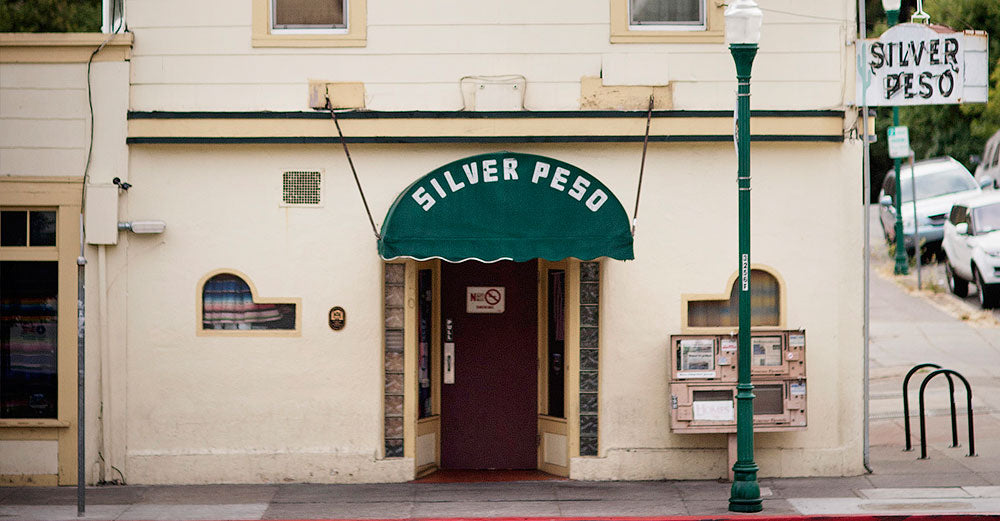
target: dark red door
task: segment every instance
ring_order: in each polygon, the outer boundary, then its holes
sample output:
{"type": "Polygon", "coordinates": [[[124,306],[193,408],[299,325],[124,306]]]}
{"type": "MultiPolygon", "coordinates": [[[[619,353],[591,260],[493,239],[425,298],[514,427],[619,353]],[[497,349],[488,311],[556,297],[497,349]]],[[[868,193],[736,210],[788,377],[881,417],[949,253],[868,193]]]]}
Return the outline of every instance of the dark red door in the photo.
{"type": "Polygon", "coordinates": [[[457,264],[442,263],[442,320],[452,320],[455,348],[455,383],[442,385],[442,467],[453,469],[534,469],[537,465],[537,266],[535,262],[518,263],[503,261],[490,264],[469,261],[457,264]],[[505,291],[504,313],[466,313],[467,288],[501,286],[505,291]]]}

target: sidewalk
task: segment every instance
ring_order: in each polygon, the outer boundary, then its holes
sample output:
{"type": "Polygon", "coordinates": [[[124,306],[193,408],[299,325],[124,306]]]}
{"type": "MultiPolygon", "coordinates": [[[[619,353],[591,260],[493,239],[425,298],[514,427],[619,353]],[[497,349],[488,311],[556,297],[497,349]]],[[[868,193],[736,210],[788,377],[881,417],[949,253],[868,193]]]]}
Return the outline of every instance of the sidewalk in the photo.
{"type": "MultiPolygon", "coordinates": [[[[727,511],[730,483],[711,481],[606,482],[552,481],[338,485],[311,484],[89,487],[86,519],[133,520],[368,519],[429,518],[658,516],[763,517],[838,514],[873,516],[916,514],[988,514],[967,519],[1000,518],[1000,378],[1000,328],[968,324],[874,273],[872,279],[871,378],[871,465],[874,473],[855,477],[761,479],[764,512],[734,516],[727,511]],[[903,452],[902,377],[911,366],[929,361],[963,372],[973,385],[976,457],[969,457],[964,388],[957,390],[959,447],[952,448],[946,382],[940,377],[928,386],[928,460],[919,459],[919,423],[914,415],[912,427],[914,452],[903,452]]],[[[0,520],[76,520],[76,488],[0,488],[0,520]]],[[[917,389],[924,375],[916,375],[910,383],[911,414],[917,414],[917,389]]]]}
{"type": "MultiPolygon", "coordinates": [[[[715,518],[732,515],[727,509],[730,484],[711,481],[610,482],[536,481],[497,483],[339,485],[288,484],[280,485],[138,486],[89,488],[86,519],[176,520],[325,519],[367,519],[497,517],[708,516],[715,518]]],[[[764,509],[757,517],[833,514],[897,515],[901,514],[1000,513],[1000,486],[940,486],[930,471],[841,478],[761,479],[764,509]]],[[[0,490],[0,519],[54,521],[76,519],[75,488],[18,488],[0,490]]],[[[961,482],[954,473],[948,483],[961,482]]],[[[979,482],[969,472],[970,482],[979,482]]]]}

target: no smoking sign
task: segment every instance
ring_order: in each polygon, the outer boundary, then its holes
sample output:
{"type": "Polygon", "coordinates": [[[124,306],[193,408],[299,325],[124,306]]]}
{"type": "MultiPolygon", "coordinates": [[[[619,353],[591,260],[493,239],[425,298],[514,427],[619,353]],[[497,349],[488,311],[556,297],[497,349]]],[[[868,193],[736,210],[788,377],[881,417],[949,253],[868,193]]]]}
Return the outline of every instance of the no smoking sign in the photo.
{"type": "Polygon", "coordinates": [[[467,313],[491,313],[498,314],[505,312],[505,287],[467,287],[467,313]]]}

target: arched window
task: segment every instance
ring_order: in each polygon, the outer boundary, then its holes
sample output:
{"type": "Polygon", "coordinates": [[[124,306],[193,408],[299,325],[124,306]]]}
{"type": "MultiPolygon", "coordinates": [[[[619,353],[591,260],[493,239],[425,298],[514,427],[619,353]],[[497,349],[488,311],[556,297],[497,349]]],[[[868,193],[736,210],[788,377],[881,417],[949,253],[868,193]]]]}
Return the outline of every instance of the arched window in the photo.
{"type": "Polygon", "coordinates": [[[298,331],[297,299],[259,299],[254,290],[242,276],[227,271],[210,275],[200,286],[200,331],[211,332],[220,331],[298,331]]]}
{"type": "MultiPolygon", "coordinates": [[[[707,297],[685,297],[686,309],[686,327],[691,328],[738,328],[739,309],[738,302],[739,298],[738,277],[733,277],[727,300],[722,295],[707,297]]],[[[781,283],[775,275],[765,269],[755,268],[750,270],[751,312],[751,326],[781,327],[781,304],[782,290],[781,283]]]]}

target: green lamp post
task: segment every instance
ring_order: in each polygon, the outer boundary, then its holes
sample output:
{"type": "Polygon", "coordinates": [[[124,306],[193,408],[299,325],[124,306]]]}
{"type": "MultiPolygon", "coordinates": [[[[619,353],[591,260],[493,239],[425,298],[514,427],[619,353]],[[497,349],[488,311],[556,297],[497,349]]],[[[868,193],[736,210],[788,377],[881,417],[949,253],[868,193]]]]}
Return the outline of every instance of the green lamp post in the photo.
{"type": "Polygon", "coordinates": [[[751,356],[750,235],[750,75],[754,58],[757,53],[763,14],[754,0],[736,0],[730,2],[725,12],[725,36],[736,65],[738,85],[736,138],[738,151],[738,184],[739,270],[740,275],[739,308],[737,410],[737,459],[733,467],[734,476],[728,510],[735,512],[758,512],[762,510],[762,503],[757,475],[758,467],[754,461],[753,410],[753,399],[750,362],[751,356]]]}
{"type": "MultiPolygon", "coordinates": [[[[901,159],[897,158],[893,160],[895,176],[895,196],[893,200],[895,215],[894,235],[896,244],[894,274],[908,274],[908,261],[906,253],[901,206],[902,193],[900,172],[901,168],[901,159]]],[[[882,0],[882,5],[886,12],[888,24],[890,28],[898,23],[901,0],[882,0]]],[[[899,126],[899,106],[892,106],[893,126],[899,126]]],[[[915,256],[920,254],[917,237],[915,233],[915,256]]]]}

